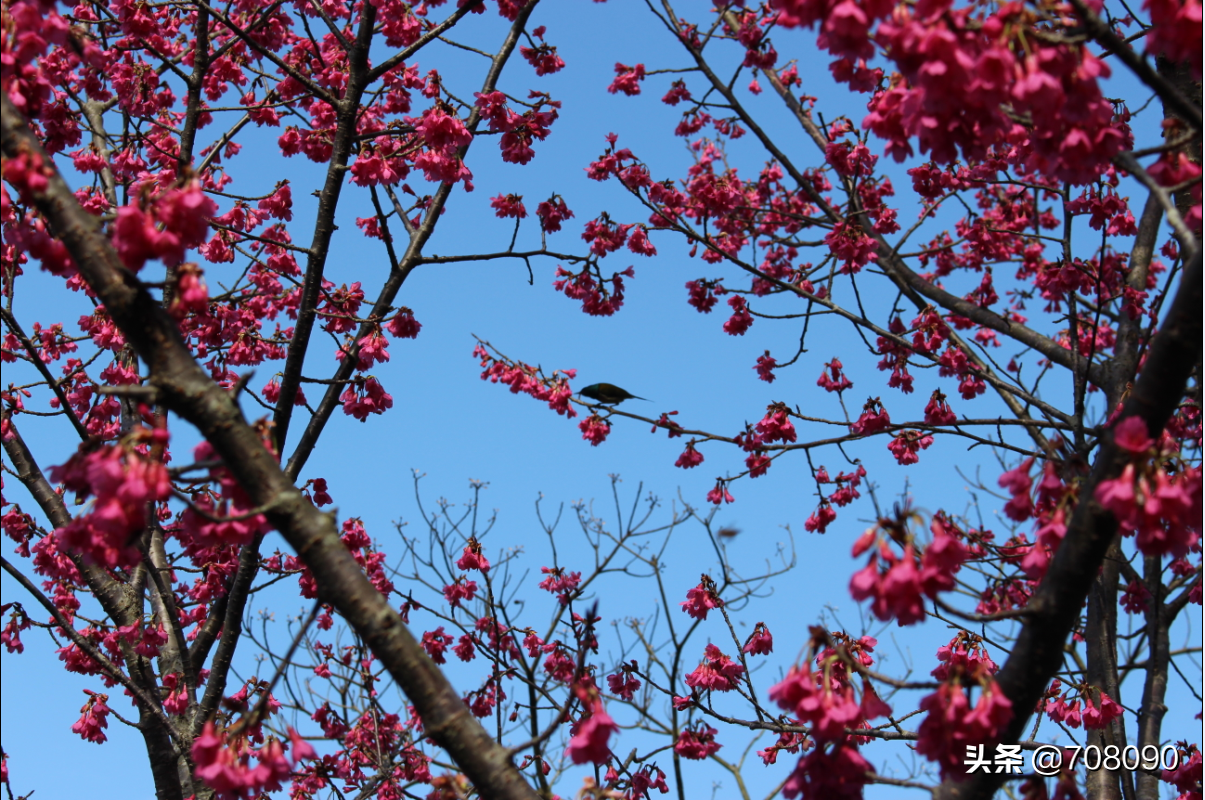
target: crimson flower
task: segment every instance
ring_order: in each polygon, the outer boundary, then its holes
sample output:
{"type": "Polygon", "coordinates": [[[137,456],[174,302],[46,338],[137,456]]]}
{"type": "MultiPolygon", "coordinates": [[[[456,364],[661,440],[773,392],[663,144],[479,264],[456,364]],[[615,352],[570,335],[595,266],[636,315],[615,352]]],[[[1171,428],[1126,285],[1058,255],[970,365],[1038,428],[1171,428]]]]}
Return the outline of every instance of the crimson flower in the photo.
{"type": "Polygon", "coordinates": [[[745,671],[744,667],[727,656],[714,644],[709,644],[705,647],[704,658],[697,668],[686,676],[685,683],[693,689],[711,690],[725,692],[735,689],[738,681],[745,671]]]}
{"type": "Polygon", "coordinates": [[[742,648],[742,652],[751,655],[767,655],[771,653],[773,649],[773,637],[769,630],[764,623],[759,621],[756,625],[754,631],[748,638],[742,648]]]}
{"type": "Polygon", "coordinates": [[[474,537],[470,537],[469,541],[465,547],[463,553],[456,563],[458,568],[465,571],[472,570],[478,570],[483,573],[488,572],[490,565],[488,559],[484,556],[481,546],[474,537]]]}
{"type": "Polygon", "coordinates": [[[582,438],[590,442],[592,446],[596,446],[602,443],[607,437],[611,429],[610,423],[602,418],[596,412],[578,424],[582,434],[582,438]]]}
{"type": "Polygon", "coordinates": [[[629,96],[634,96],[640,94],[641,90],[639,83],[645,79],[645,69],[643,64],[638,64],[634,66],[628,66],[616,62],[615,69],[617,76],[606,90],[611,94],[622,93],[629,96]]]}
{"type": "Polygon", "coordinates": [[[694,760],[703,760],[721,749],[722,745],[715,741],[714,738],[718,731],[704,723],[699,722],[680,731],[678,738],[674,745],[674,751],[683,758],[694,760]]]}
{"type": "Polygon", "coordinates": [[[723,606],[723,601],[716,592],[715,584],[708,576],[703,575],[699,585],[688,590],[687,599],[679,604],[692,618],[705,620],[710,610],[723,606]]]}
{"type": "Polygon", "coordinates": [[[574,733],[566,750],[566,754],[574,764],[592,763],[599,764],[606,763],[610,757],[610,750],[608,744],[611,734],[618,731],[618,725],[605,711],[601,700],[595,700],[588,710],[588,715],[578,720],[574,726],[574,733]]]}
{"type": "Polygon", "coordinates": [[[696,450],[694,439],[688,443],[684,452],[680,455],[675,463],[675,466],[688,469],[695,467],[702,463],[704,459],[703,455],[696,450]]]}

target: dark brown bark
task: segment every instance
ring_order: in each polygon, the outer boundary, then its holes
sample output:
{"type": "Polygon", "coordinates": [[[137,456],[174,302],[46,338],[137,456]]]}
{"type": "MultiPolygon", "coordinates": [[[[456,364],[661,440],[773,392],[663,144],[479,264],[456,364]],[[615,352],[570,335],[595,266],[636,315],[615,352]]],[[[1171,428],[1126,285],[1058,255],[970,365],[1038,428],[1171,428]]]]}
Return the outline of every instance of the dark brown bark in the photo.
{"type": "MultiPolygon", "coordinates": [[[[1115,700],[1120,699],[1117,690],[1117,649],[1116,636],[1119,570],[1119,560],[1124,557],[1121,550],[1119,536],[1115,536],[1100,570],[1092,584],[1087,603],[1085,636],[1087,665],[1085,677],[1095,703],[1100,704],[1102,691],[1115,700]]],[[[1123,795],[1122,781],[1126,778],[1120,771],[1107,769],[1103,767],[1088,772],[1086,788],[1089,796],[1099,800],[1119,800],[1123,795]]],[[[1117,741],[1117,731],[1108,729],[1086,731],[1087,744],[1103,749],[1106,745],[1126,746],[1124,741],[1117,741]]],[[[1133,800],[1132,784],[1125,794],[1127,800],[1133,800]]]]}
{"type": "MultiPolygon", "coordinates": [[[[1140,754],[1145,745],[1161,745],[1161,724],[1168,709],[1164,702],[1167,687],[1170,658],[1169,626],[1173,615],[1169,613],[1160,560],[1149,556],[1144,562],[1144,578],[1152,595],[1145,615],[1149,642],[1149,656],[1138,721],[1137,744],[1140,754]]],[[[1158,770],[1139,770],[1136,779],[1137,800],[1158,800],[1161,788],[1158,770]]]]}

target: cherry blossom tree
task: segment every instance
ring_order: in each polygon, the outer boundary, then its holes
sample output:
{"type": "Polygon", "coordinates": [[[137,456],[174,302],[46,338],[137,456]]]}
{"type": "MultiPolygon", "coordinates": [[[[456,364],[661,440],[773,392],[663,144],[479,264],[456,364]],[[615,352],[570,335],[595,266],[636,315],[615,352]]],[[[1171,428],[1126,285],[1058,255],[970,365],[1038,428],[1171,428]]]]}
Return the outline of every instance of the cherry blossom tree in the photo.
{"type": "Polygon", "coordinates": [[[878,785],[954,798],[1045,797],[1201,797],[1199,742],[1168,740],[1168,685],[1201,647],[1172,648],[1172,632],[1201,596],[1201,8],[1200,1],[980,3],[787,0],[678,9],[667,0],[631,10],[665,31],[666,46],[594,90],[683,110],[675,129],[643,134],[684,139],[692,159],[684,174],[667,173],[651,144],[599,130],[600,155],[582,168],[613,200],[592,220],[572,211],[578,177],[535,206],[519,186],[488,201],[495,218],[515,221],[509,247],[435,255],[431,238],[485,164],[529,165],[554,131],[563,103],[537,87],[566,66],[534,0],[435,2],[80,2],[4,0],[2,97],[3,348],[5,489],[3,531],[17,546],[2,568],[23,596],[5,599],[2,643],[15,655],[37,627],[69,672],[96,677],[72,734],[102,744],[114,722],[138,731],[158,798],[345,797],[687,797],[705,769],[728,774],[742,796],[861,797],[878,785]],[[789,329],[793,351],[749,353],[750,421],[710,430],[674,409],[643,414],[577,396],[575,368],[547,371],[483,338],[472,352],[483,378],[548,405],[558,432],[602,448],[620,425],[684,440],[649,452],[685,470],[720,463],[713,489],[670,508],[614,488],[615,519],[576,504],[580,559],[561,556],[567,523],[538,513],[551,561],[496,547],[479,501],[422,507],[422,530],[388,553],[351,508],[334,513],[327,479],[301,477],[338,412],[372,427],[394,406],[389,347],[421,336],[422,309],[403,305],[407,278],[424,266],[516,259],[589,316],[616,316],[661,248],[681,247],[704,264],[684,275],[685,301],[702,315],[725,308],[716,336],[746,336],[753,326],[789,329]],[[784,574],[822,568],[784,546],[750,572],[715,516],[753,480],[776,481],[779,458],[806,464],[807,535],[848,535],[848,594],[866,613],[862,630],[758,622],[741,635],[733,615],[754,615],[784,574]],[[939,440],[966,442],[980,474],[969,511],[901,484],[939,440]],[[884,671],[874,625],[954,631],[915,674],[884,671]],[[329,278],[341,236],[371,239],[388,267],[336,286],[329,278]],[[287,586],[310,610],[281,629],[248,625],[252,601],[287,586]],[[666,568],[664,555],[686,528],[715,554],[711,572],[685,578],[666,568]],[[826,359],[808,398],[775,396],[769,385],[811,350],[826,359]],[[16,302],[25,286],[91,309],[78,319],[45,317],[16,302]],[[616,627],[600,597],[630,590],[652,598],[642,615],[616,627]],[[293,211],[303,159],[319,169],[313,217],[293,211]],[[421,70],[417,60],[440,47],[463,53],[477,69],[421,70]],[[79,441],[70,458],[48,460],[35,445],[49,428],[79,441]],[[335,225],[346,188],[373,208],[347,232],[335,225]],[[279,160],[271,187],[240,179],[248,157],[279,160]],[[272,668],[241,682],[233,669],[241,642],[272,668]],[[1058,748],[1071,742],[1112,755],[1085,772],[1058,748]],[[1004,769],[1009,751],[1067,759],[1043,776],[1024,758],[1004,769]],[[518,247],[520,230],[538,230],[539,247],[518,247]]]}

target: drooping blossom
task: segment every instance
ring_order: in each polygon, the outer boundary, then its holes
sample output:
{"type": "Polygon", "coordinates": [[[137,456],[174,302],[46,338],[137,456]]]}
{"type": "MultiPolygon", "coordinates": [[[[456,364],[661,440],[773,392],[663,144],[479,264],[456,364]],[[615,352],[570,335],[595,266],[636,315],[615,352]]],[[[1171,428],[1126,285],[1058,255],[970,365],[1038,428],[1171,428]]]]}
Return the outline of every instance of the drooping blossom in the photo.
{"type": "Polygon", "coordinates": [[[769,630],[764,623],[759,621],[756,625],[753,632],[748,638],[742,648],[742,652],[751,655],[769,655],[773,650],[773,637],[769,630]]]}
{"type": "Polygon", "coordinates": [[[847,737],[847,730],[862,727],[869,720],[890,713],[889,709],[867,685],[860,698],[848,679],[830,673],[831,659],[818,671],[813,671],[809,662],[792,667],[785,679],[771,687],[769,695],[779,706],[810,726],[810,734],[818,743],[841,742],[847,737]]]}
{"type": "Polygon", "coordinates": [[[773,370],[778,366],[776,359],[771,356],[769,350],[766,350],[764,355],[758,357],[754,368],[758,375],[759,379],[768,383],[772,383],[776,378],[773,370]]]}
{"type": "Polygon", "coordinates": [[[475,598],[478,588],[478,584],[472,580],[467,580],[462,577],[458,577],[453,583],[446,585],[443,589],[443,593],[446,600],[454,607],[460,607],[462,601],[471,601],[475,598]]]}
{"type": "Polygon", "coordinates": [[[960,673],[951,676],[934,692],[921,700],[919,708],[928,714],[918,727],[917,752],[939,765],[943,778],[965,774],[966,748],[996,743],[1012,715],[1012,705],[991,676],[960,673]],[[977,698],[972,706],[969,691],[975,691],[977,698]]]}
{"type": "Polygon", "coordinates": [[[693,760],[704,760],[721,749],[722,745],[714,740],[718,730],[700,722],[693,725],[688,726],[681,730],[677,740],[674,744],[674,751],[683,758],[693,760]]]}
{"type": "Polygon", "coordinates": [[[635,692],[639,690],[643,683],[632,673],[638,664],[634,661],[629,664],[623,664],[618,672],[608,675],[607,682],[609,691],[625,700],[631,700],[635,692]]]}
{"type": "Polygon", "coordinates": [[[703,455],[695,449],[695,441],[691,440],[687,445],[685,450],[677,459],[674,466],[687,469],[695,467],[703,463],[704,459],[703,455]]]}
{"type": "Polygon", "coordinates": [[[933,442],[933,437],[916,430],[908,429],[896,433],[888,443],[887,447],[899,464],[905,466],[918,463],[919,459],[918,451],[928,448],[933,442]]]}
{"type": "Polygon", "coordinates": [[[883,429],[890,425],[890,416],[878,398],[872,398],[867,401],[859,418],[850,427],[851,432],[858,435],[867,435],[883,429]]]}
{"type": "Polygon", "coordinates": [[[790,800],[800,796],[804,800],[860,800],[863,796],[863,787],[870,782],[870,777],[874,770],[868,761],[861,756],[856,746],[846,741],[825,747],[818,745],[800,759],[782,789],[783,795],[790,800]]]}
{"type": "Polygon", "coordinates": [[[940,592],[954,588],[954,577],[968,557],[965,546],[936,519],[931,527],[933,535],[932,543],[918,556],[915,545],[911,540],[905,544],[902,555],[898,555],[890,543],[890,537],[880,536],[878,529],[871,528],[855,543],[852,553],[855,559],[870,550],[871,555],[867,565],[850,579],[850,594],[856,601],[872,600],[871,611],[880,620],[896,619],[900,626],[915,624],[925,619],[924,598],[935,599],[940,592]]]}
{"type": "Polygon", "coordinates": [[[134,428],[118,445],[106,445],[90,450],[83,448],[62,465],[51,467],[49,473],[51,480],[62,483],[67,490],[75,492],[78,499],[94,498],[90,511],[78,515],[65,526],[56,530],[56,536],[66,550],[82,554],[86,560],[106,567],[127,566],[136,563],[141,557],[132,539],[146,527],[148,506],[167,499],[171,493],[171,485],[166,468],[161,462],[140,452],[143,443],[158,448],[166,446],[169,438],[167,430],[162,428],[150,429],[134,428]]]}
{"type": "Polygon", "coordinates": [[[192,752],[196,776],[215,792],[218,800],[238,800],[264,792],[278,791],[292,774],[300,761],[317,757],[314,748],[289,728],[289,745],[293,753],[286,758],[286,745],[273,737],[258,750],[252,749],[246,739],[241,737],[230,742],[225,731],[217,731],[211,720],[193,741],[192,752]],[[260,763],[254,768],[250,765],[251,756],[260,763]]]}
{"type": "Polygon", "coordinates": [[[763,442],[768,443],[779,441],[786,443],[795,442],[797,437],[796,431],[790,419],[791,410],[783,403],[775,403],[768,406],[766,415],[757,423],[756,428],[763,442]]]}
{"type": "Polygon", "coordinates": [[[572,572],[559,568],[541,567],[541,571],[546,577],[538,584],[539,588],[557,595],[561,605],[567,605],[572,594],[580,582],[582,577],[580,572],[572,572]]]}
{"type": "Polygon", "coordinates": [[[744,667],[727,656],[715,644],[708,644],[705,648],[703,660],[698,667],[686,676],[685,683],[693,689],[726,692],[735,689],[740,678],[745,672],[744,667]]]}
{"type": "Polygon", "coordinates": [[[597,764],[606,763],[610,757],[609,741],[612,734],[618,732],[618,725],[606,712],[600,698],[596,699],[589,706],[584,716],[575,723],[572,737],[565,753],[574,764],[592,763],[597,764]]]}
{"type": "Polygon", "coordinates": [[[107,737],[103,730],[108,724],[107,719],[110,709],[107,705],[108,696],[84,690],[89,699],[81,709],[82,714],[79,720],[72,725],[72,731],[79,735],[83,740],[100,744],[106,741],[107,737]]]}
{"type": "Polygon", "coordinates": [[[707,497],[708,502],[718,505],[722,503],[730,503],[734,502],[734,498],[728,489],[725,481],[719,480],[713,488],[708,492],[707,497]]]}
{"type": "Polygon", "coordinates": [[[638,64],[631,66],[616,63],[615,70],[617,76],[608,87],[608,92],[613,94],[620,93],[630,96],[639,95],[641,90],[640,83],[645,77],[645,69],[643,64],[638,64]]]}
{"type": "Polygon", "coordinates": [[[719,597],[715,583],[708,575],[703,575],[699,584],[687,591],[687,599],[679,604],[689,616],[696,619],[705,620],[710,610],[723,606],[723,600],[719,597]]]}
{"type": "Polygon", "coordinates": [[[461,556],[457,561],[456,564],[459,569],[467,571],[472,570],[478,570],[484,573],[488,572],[490,567],[490,563],[483,553],[482,548],[480,544],[475,537],[470,537],[461,556]]]}
{"type": "Polygon", "coordinates": [[[827,391],[840,393],[853,386],[852,381],[844,374],[842,362],[836,357],[824,365],[824,369],[816,383],[827,391]]]}
{"type": "Polygon", "coordinates": [[[611,426],[609,422],[605,420],[596,413],[592,413],[591,416],[583,420],[579,425],[583,439],[590,442],[592,446],[596,446],[602,443],[606,439],[610,432],[611,426]]]}

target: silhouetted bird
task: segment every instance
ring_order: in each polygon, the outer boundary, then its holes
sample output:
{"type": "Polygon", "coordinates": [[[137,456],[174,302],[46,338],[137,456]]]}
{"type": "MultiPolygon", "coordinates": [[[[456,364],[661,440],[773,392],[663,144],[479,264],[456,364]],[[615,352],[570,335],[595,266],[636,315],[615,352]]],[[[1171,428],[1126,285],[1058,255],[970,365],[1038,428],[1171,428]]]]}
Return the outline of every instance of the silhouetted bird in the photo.
{"type": "Polygon", "coordinates": [[[580,390],[579,394],[604,405],[616,405],[628,399],[638,399],[647,401],[647,399],[633,395],[620,387],[607,383],[598,383],[586,387],[580,390]]]}

